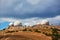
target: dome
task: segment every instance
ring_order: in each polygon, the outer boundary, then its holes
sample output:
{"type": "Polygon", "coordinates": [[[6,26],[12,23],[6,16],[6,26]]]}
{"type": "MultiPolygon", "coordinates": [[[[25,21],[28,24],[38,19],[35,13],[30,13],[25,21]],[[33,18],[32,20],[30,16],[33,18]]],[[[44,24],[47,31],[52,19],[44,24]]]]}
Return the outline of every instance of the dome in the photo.
{"type": "Polygon", "coordinates": [[[44,25],[49,25],[49,21],[47,20],[42,20],[41,24],[44,25]]]}
{"type": "Polygon", "coordinates": [[[10,25],[8,26],[11,26],[15,24],[12,22],[8,24],[10,25]]]}
{"type": "Polygon", "coordinates": [[[14,24],[14,26],[19,26],[21,24],[20,21],[15,21],[14,24]]]}

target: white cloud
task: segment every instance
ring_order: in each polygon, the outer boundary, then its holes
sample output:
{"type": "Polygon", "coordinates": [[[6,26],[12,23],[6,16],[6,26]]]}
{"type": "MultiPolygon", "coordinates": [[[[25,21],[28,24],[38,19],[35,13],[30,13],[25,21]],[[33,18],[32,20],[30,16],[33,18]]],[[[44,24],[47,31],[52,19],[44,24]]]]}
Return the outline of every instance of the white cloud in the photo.
{"type": "MultiPolygon", "coordinates": [[[[0,18],[0,21],[5,21],[12,22],[17,21],[17,19],[13,18],[0,18]]],[[[19,22],[20,20],[18,18],[19,22]]]]}
{"type": "Polygon", "coordinates": [[[31,26],[36,24],[41,23],[39,22],[43,19],[41,18],[42,19],[36,18],[31,18],[25,19],[21,19],[9,18],[0,18],[0,21],[5,22],[5,21],[9,22],[20,21],[24,24],[22,25],[31,25],[31,26]]]}
{"type": "Polygon", "coordinates": [[[47,18],[50,22],[52,24],[56,25],[60,25],[60,16],[58,16],[51,18],[47,18]]]}
{"type": "Polygon", "coordinates": [[[49,24],[59,25],[60,21],[60,16],[55,16],[57,17],[49,18],[44,18],[46,19],[42,18],[38,18],[38,17],[25,19],[21,19],[9,18],[0,18],[1,21],[8,21],[9,22],[20,21],[24,24],[22,25],[31,25],[40,24],[42,20],[47,20],[51,23],[49,24]]]}

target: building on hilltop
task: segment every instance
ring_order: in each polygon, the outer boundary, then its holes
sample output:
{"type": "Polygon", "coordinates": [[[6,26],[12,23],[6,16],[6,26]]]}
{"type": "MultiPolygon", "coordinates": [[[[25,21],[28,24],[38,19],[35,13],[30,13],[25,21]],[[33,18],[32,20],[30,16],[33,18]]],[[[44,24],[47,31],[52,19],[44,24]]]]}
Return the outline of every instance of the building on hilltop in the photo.
{"type": "Polygon", "coordinates": [[[41,25],[49,25],[49,21],[47,20],[42,20],[41,25]]]}
{"type": "Polygon", "coordinates": [[[23,29],[22,23],[19,21],[14,21],[16,22],[11,22],[9,25],[8,29],[9,31],[18,30],[23,29]]]}
{"type": "Polygon", "coordinates": [[[15,21],[14,24],[14,26],[22,26],[22,23],[19,21],[15,21]]]}
{"type": "Polygon", "coordinates": [[[12,22],[8,25],[11,26],[22,26],[22,23],[19,21],[14,21],[16,22],[12,22]]]}

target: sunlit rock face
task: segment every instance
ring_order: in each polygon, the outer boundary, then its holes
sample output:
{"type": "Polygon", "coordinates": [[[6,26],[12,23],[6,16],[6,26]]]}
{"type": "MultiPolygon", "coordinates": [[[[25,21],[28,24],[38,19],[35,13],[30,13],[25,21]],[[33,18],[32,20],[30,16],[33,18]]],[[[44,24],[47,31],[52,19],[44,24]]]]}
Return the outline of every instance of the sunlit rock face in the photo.
{"type": "Polygon", "coordinates": [[[41,25],[49,25],[49,21],[47,20],[42,20],[41,25]]]}

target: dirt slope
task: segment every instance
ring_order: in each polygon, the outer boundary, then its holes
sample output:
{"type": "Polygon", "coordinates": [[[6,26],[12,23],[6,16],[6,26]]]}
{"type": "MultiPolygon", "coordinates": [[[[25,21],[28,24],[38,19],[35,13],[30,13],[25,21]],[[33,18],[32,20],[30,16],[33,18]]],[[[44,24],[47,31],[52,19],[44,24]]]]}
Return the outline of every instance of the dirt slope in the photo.
{"type": "Polygon", "coordinates": [[[3,35],[0,35],[0,40],[51,40],[51,37],[49,37],[45,35],[40,33],[30,32],[15,32],[13,33],[7,33],[3,35]]]}

